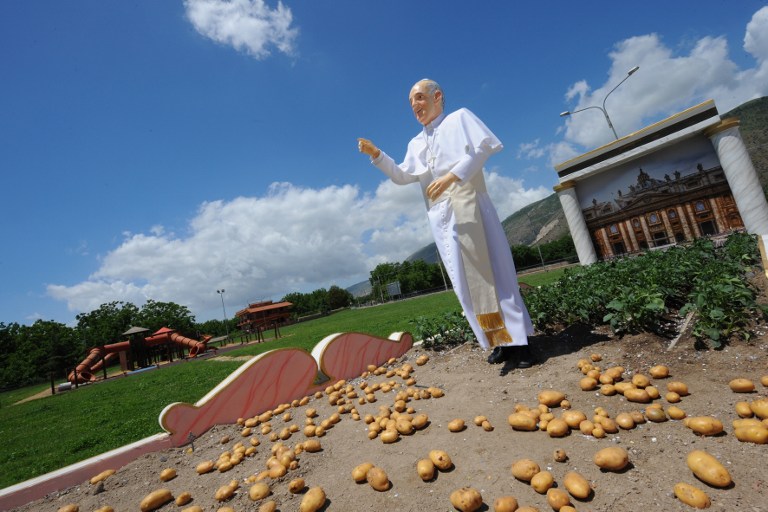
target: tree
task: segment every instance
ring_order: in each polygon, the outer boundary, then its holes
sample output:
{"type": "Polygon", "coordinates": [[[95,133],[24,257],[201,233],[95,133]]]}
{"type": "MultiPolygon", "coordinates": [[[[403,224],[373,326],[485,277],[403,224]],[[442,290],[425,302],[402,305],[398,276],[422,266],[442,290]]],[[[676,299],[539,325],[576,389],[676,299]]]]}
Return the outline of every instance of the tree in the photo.
{"type": "Polygon", "coordinates": [[[76,315],[77,325],[76,329],[81,339],[85,341],[87,346],[98,346],[117,342],[121,340],[121,334],[135,324],[139,309],[133,304],[120,301],[114,301],[103,305],[96,310],[76,315]]]}
{"type": "Polygon", "coordinates": [[[152,300],[148,300],[142,307],[135,318],[135,324],[150,329],[151,333],[163,327],[173,329],[182,334],[193,335],[196,333],[195,324],[195,318],[187,307],[171,302],[161,302],[152,300]]]}
{"type": "Polygon", "coordinates": [[[333,310],[348,307],[353,301],[353,297],[350,292],[335,285],[332,285],[328,291],[328,300],[330,309],[333,310]]]}

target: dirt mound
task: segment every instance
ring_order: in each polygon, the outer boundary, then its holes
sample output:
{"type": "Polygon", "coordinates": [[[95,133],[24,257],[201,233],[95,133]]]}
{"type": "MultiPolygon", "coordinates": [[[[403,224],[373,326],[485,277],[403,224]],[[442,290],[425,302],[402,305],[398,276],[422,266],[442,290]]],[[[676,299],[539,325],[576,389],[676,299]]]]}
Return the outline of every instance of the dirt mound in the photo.
{"type": "MultiPolygon", "coordinates": [[[[712,501],[711,510],[760,511],[768,504],[768,475],[763,468],[768,446],[740,442],[733,436],[732,419],[736,419],[735,402],[754,400],[768,392],[758,381],[767,373],[768,341],[764,334],[748,343],[735,343],[719,351],[696,351],[691,340],[681,340],[669,351],[670,340],[647,334],[616,339],[607,332],[572,328],[554,336],[535,336],[530,343],[540,364],[499,377],[499,367],[486,363],[487,353],[470,344],[440,354],[415,348],[389,367],[394,371],[412,364],[418,398],[412,397],[406,405],[429,417],[429,425],[390,444],[369,438],[365,415],[379,415],[381,405],[394,410],[395,394],[409,387],[401,375],[390,373],[351,380],[358,397],[346,399],[361,415],[356,421],[348,411],[318,439],[323,449],[315,453],[299,452],[296,468],[275,479],[266,477],[272,495],[256,503],[248,498],[249,478],[265,470],[275,442],[269,438],[294,424],[297,431],[281,443],[294,448],[308,439],[303,432],[309,408],[316,409],[315,425],[344,409],[344,405],[331,405],[327,395],[311,399],[307,405],[292,407],[269,420],[269,433],[262,423],[243,436],[244,425],[219,425],[187,447],[150,454],[128,465],[97,486],[87,482],[17,509],[23,511],[54,511],[68,503],[77,503],[81,510],[95,510],[108,504],[116,510],[136,510],[142,498],[155,489],[168,488],[175,497],[188,491],[194,499],[189,503],[211,511],[227,505],[236,511],[257,510],[261,501],[274,500],[281,511],[298,510],[303,494],[289,493],[289,482],[302,477],[308,487],[321,486],[328,498],[324,510],[355,511],[375,510],[422,511],[452,510],[448,496],[457,488],[469,486],[481,492],[485,510],[492,510],[495,498],[511,494],[522,504],[550,510],[545,497],[511,475],[511,464],[522,457],[535,460],[543,470],[549,470],[561,489],[566,472],[576,471],[589,480],[594,490],[588,501],[571,500],[577,510],[639,510],[651,507],[664,511],[692,510],[674,497],[673,486],[682,481],[704,490],[712,501]],[[539,391],[553,388],[566,394],[572,409],[581,410],[591,419],[596,407],[603,407],[612,418],[624,411],[643,410],[646,405],[627,402],[621,395],[609,396],[579,389],[580,372],[576,362],[593,354],[601,355],[600,367],[624,366],[625,381],[659,363],[670,367],[671,378],[652,381],[663,394],[656,402],[667,408],[665,383],[670,380],[685,381],[691,392],[678,404],[689,416],[710,415],[724,422],[726,434],[710,437],[697,436],[680,421],[650,422],[597,439],[574,431],[562,438],[553,438],[543,431],[522,432],[513,430],[506,419],[519,403],[535,408],[539,391]],[[694,449],[707,450],[730,471],[735,485],[725,489],[716,489],[698,480],[686,466],[686,455],[694,449]],[[234,453],[236,442],[251,447],[251,438],[259,441],[254,453],[226,472],[213,471],[199,476],[194,468],[202,461],[216,461],[225,450],[234,453]],[[621,446],[629,452],[630,467],[619,473],[601,471],[592,461],[595,452],[607,446],[621,446]],[[454,465],[426,483],[417,476],[416,463],[435,449],[447,451],[454,465]],[[351,469],[366,461],[385,470],[391,483],[388,490],[381,492],[352,480],[351,469]],[[757,393],[735,394],[729,389],[728,382],[735,377],[751,378],[757,385],[757,393]],[[217,489],[233,480],[240,482],[240,487],[226,503],[214,499],[217,489]],[[374,402],[359,403],[364,379],[370,387],[379,383],[374,402]],[[466,428],[458,433],[449,432],[448,423],[457,417],[465,420],[466,428]],[[158,476],[164,468],[174,468],[179,476],[163,483],[158,476]],[[473,424],[474,417],[486,416],[493,428],[489,431],[473,424]],[[441,398],[420,397],[431,386],[445,391],[441,398]],[[566,450],[567,462],[556,462],[552,456],[556,449],[566,450]],[[430,360],[421,367],[414,361],[424,353],[430,360]],[[381,384],[394,384],[398,387],[386,393],[381,384]]],[[[182,510],[170,502],[159,510],[182,510]]],[[[558,417],[563,410],[554,407],[552,412],[558,417]]]]}

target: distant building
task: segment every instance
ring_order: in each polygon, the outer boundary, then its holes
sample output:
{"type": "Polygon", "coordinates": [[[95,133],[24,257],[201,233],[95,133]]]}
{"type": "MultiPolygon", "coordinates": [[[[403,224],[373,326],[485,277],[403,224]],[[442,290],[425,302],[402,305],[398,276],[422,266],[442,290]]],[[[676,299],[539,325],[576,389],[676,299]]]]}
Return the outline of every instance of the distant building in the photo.
{"type": "Polygon", "coordinates": [[[272,300],[250,304],[245,309],[238,311],[235,315],[238,320],[238,328],[247,333],[255,333],[284,325],[289,321],[293,304],[290,302],[273,303],[272,300]]]}

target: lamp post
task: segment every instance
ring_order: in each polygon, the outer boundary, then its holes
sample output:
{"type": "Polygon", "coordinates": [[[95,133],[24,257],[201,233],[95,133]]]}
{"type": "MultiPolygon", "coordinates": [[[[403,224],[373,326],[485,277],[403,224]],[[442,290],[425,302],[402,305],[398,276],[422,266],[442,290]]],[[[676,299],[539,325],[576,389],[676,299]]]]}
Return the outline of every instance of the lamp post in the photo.
{"type": "Polygon", "coordinates": [[[223,296],[225,292],[225,289],[221,288],[223,289],[217,289],[216,292],[220,295],[222,306],[224,317],[224,322],[227,340],[229,340],[228,321],[223,296]]]}
{"type": "Polygon", "coordinates": [[[602,107],[598,106],[590,106],[572,112],[570,111],[565,111],[560,114],[561,117],[565,117],[592,108],[600,110],[603,114],[617,141],[619,138],[605,108],[605,103],[609,95],[614,91],[635,72],[639,70],[639,66],[636,66],[628,71],[627,76],[622,79],[613,89],[607,93],[603,100],[602,107]]]}

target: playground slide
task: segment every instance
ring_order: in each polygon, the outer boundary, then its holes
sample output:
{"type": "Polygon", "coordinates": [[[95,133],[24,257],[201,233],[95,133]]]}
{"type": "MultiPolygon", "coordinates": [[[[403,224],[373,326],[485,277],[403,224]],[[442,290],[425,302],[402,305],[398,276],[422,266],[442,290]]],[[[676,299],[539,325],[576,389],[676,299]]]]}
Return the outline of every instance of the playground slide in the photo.
{"type": "Polygon", "coordinates": [[[183,346],[189,349],[189,357],[195,357],[199,353],[206,350],[206,345],[207,339],[204,341],[200,341],[185,337],[168,328],[163,327],[153,335],[144,339],[148,346],[152,346],[166,342],[172,342],[183,346]]]}
{"type": "Polygon", "coordinates": [[[96,379],[94,372],[98,371],[103,366],[103,360],[107,362],[116,356],[117,353],[128,350],[130,346],[129,341],[125,341],[99,347],[92,348],[87,357],[81,363],[76,366],[76,370],[72,372],[68,376],[69,382],[75,384],[75,372],[77,376],[78,383],[83,383],[95,381],[96,379]]]}
{"type": "MultiPolygon", "coordinates": [[[[77,376],[77,383],[92,382],[96,380],[94,372],[100,370],[105,362],[109,362],[120,352],[130,350],[130,341],[124,341],[116,343],[92,348],[86,358],[76,366],[76,370],[67,375],[69,382],[75,384],[75,372],[77,376]]],[[[206,336],[200,341],[185,337],[168,328],[163,327],[151,336],[144,338],[145,345],[150,347],[169,342],[177,344],[189,349],[189,357],[194,357],[207,349],[206,343],[212,337],[206,336]]]]}

